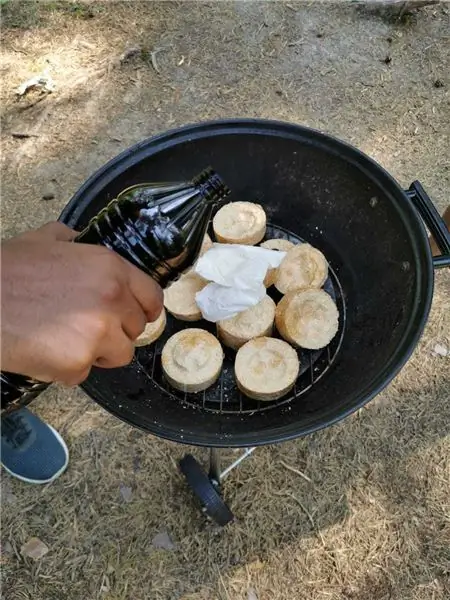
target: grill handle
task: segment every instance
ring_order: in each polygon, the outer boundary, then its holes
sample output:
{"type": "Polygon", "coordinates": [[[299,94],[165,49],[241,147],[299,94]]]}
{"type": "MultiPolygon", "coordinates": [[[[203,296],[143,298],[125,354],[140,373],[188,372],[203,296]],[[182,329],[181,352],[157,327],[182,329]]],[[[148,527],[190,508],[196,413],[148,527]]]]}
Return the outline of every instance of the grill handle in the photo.
{"type": "Polygon", "coordinates": [[[442,253],[440,256],[433,257],[433,264],[434,268],[441,268],[450,267],[450,233],[444,220],[440,215],[430,198],[422,186],[419,181],[414,181],[405,193],[419,213],[437,244],[442,253]]]}

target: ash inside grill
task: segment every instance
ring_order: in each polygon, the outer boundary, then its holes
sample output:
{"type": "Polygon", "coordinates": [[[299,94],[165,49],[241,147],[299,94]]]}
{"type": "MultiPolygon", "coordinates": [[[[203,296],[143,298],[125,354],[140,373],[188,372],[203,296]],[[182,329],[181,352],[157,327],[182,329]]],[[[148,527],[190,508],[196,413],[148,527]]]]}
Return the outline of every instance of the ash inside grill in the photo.
{"type": "MultiPolygon", "coordinates": [[[[221,414],[251,414],[280,407],[290,410],[289,404],[304,394],[327,372],[337,356],[344,335],[346,316],[344,299],[342,288],[335,272],[329,266],[329,276],[323,288],[335,300],[340,316],[338,332],[329,345],[323,349],[313,351],[297,349],[300,363],[300,372],[293,390],[283,397],[274,401],[259,401],[250,399],[240,392],[234,378],[234,369],[235,351],[223,346],[225,357],[221,376],[216,384],[205,391],[195,394],[181,392],[172,388],[166,381],[163,374],[161,362],[161,352],[168,338],[180,330],[190,327],[200,327],[216,335],[216,325],[205,320],[189,323],[177,320],[168,314],[167,324],[165,332],[155,344],[137,349],[135,360],[142,371],[157,384],[164,394],[186,406],[221,414]]],[[[288,240],[297,244],[305,241],[283,228],[268,224],[265,239],[279,238],[288,240]]],[[[273,286],[267,292],[277,304],[281,298],[281,294],[273,286]]]]}

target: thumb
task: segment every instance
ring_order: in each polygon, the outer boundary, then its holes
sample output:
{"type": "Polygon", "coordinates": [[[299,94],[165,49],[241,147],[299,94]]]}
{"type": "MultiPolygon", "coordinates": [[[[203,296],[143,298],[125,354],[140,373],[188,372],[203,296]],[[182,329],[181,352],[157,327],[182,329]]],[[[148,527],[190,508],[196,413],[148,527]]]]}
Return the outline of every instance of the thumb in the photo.
{"type": "Polygon", "coordinates": [[[146,315],[149,323],[155,321],[161,313],[163,306],[163,292],[160,286],[149,276],[142,272],[135,266],[126,261],[128,269],[128,282],[131,292],[140,305],[146,315]]]}

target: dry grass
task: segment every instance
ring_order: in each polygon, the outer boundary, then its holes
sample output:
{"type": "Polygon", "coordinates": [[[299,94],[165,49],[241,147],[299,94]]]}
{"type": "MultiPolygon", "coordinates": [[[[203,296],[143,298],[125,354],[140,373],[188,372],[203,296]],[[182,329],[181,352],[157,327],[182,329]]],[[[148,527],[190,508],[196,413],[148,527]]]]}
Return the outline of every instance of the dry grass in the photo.
{"type": "MultiPolygon", "coordinates": [[[[36,488],[3,478],[3,593],[8,600],[94,600],[249,600],[252,589],[260,600],[443,600],[450,596],[450,440],[447,434],[450,416],[448,359],[431,355],[436,342],[450,347],[450,273],[438,273],[433,310],[425,336],[407,367],[384,394],[346,422],[309,438],[259,450],[226,480],[225,494],[239,521],[222,531],[205,522],[178,473],[176,462],[185,448],[144,435],[110,417],[78,391],[51,390],[35,403],[35,409],[62,432],[71,450],[71,466],[65,475],[51,486],[36,488]],[[51,551],[36,564],[19,556],[20,546],[31,536],[41,537],[51,551]],[[175,551],[156,550],[150,542],[156,533],[167,530],[176,544],[175,551]],[[132,487],[131,502],[122,501],[120,484],[132,487]],[[304,473],[310,482],[284,465],[304,473]]],[[[349,6],[290,3],[154,3],[11,2],[4,18],[2,69],[3,84],[2,228],[5,236],[55,217],[70,195],[95,168],[129,144],[168,127],[207,118],[240,115],[270,117],[302,122],[348,139],[376,158],[405,185],[419,177],[442,210],[447,203],[448,163],[445,135],[448,130],[448,36],[448,6],[430,7],[406,24],[394,23],[349,6]],[[13,89],[47,65],[58,88],[53,95],[26,108],[39,98],[34,94],[17,102],[13,89]],[[57,197],[44,204],[40,197],[49,184],[57,197]],[[24,140],[10,137],[17,130],[37,135],[24,140]],[[141,49],[121,62],[127,48],[141,49]],[[158,48],[156,69],[150,54],[158,48]],[[436,79],[444,80],[444,88],[433,87],[436,79]]]]}

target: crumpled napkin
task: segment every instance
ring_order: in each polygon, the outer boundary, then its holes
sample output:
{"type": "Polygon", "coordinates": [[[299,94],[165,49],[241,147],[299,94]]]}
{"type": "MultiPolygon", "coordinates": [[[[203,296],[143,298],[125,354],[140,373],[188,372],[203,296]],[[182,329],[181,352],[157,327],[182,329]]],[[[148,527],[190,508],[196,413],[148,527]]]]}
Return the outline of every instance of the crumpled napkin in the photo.
{"type": "Polygon", "coordinates": [[[196,301],[205,319],[214,322],[229,318],[255,305],[262,300],[266,293],[266,289],[263,283],[268,269],[278,267],[285,256],[286,252],[274,251],[259,247],[230,244],[215,244],[196,263],[195,271],[206,280],[212,282],[196,294],[196,301]]]}

